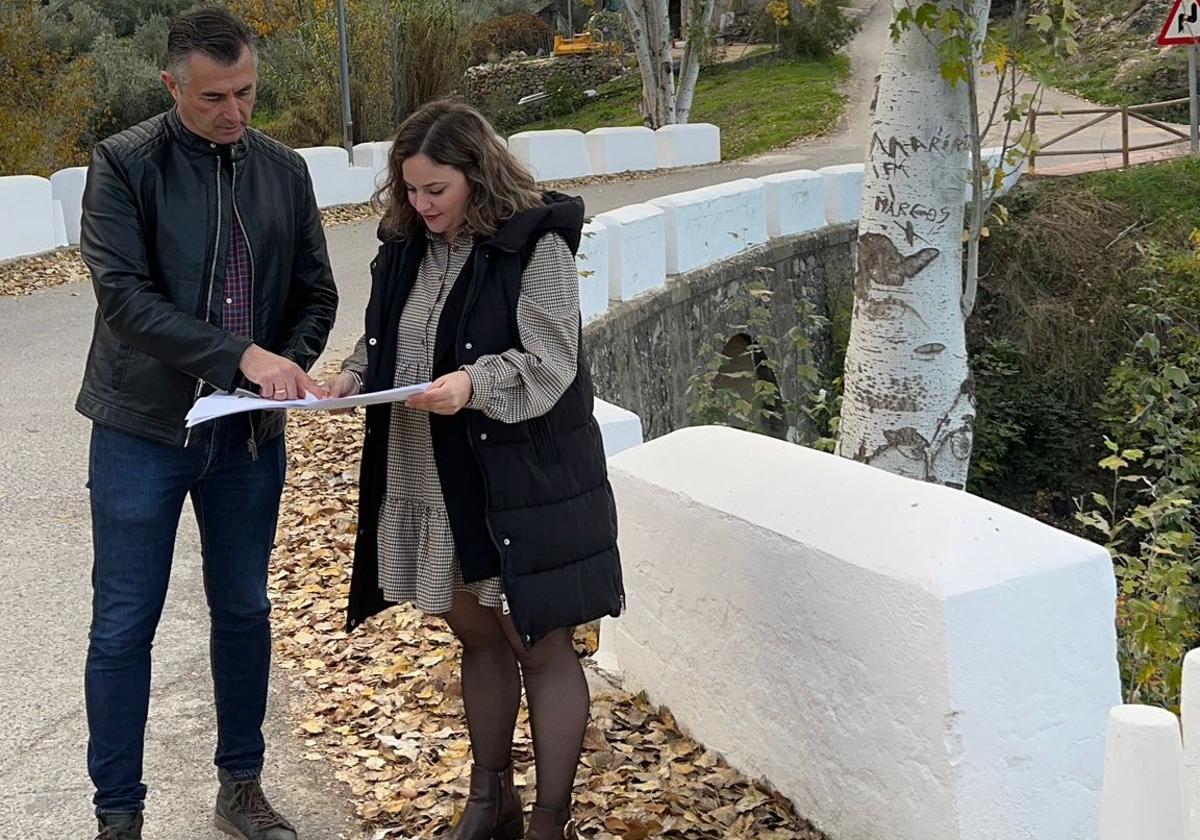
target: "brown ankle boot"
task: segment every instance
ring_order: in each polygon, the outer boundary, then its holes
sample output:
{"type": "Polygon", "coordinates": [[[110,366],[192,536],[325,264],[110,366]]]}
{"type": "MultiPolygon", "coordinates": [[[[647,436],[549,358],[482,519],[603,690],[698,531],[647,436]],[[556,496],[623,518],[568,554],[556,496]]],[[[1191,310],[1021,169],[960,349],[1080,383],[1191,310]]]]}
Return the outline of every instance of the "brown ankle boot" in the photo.
{"type": "Polygon", "coordinates": [[[582,840],[576,830],[576,823],[570,816],[570,808],[559,811],[534,806],[532,810],[528,830],[526,834],[526,840],[582,840]]]}
{"type": "Polygon", "coordinates": [[[446,840],[520,840],[524,835],[521,801],[515,787],[511,764],[505,771],[495,772],[478,766],[472,768],[468,802],[459,822],[448,836],[446,840]]]}

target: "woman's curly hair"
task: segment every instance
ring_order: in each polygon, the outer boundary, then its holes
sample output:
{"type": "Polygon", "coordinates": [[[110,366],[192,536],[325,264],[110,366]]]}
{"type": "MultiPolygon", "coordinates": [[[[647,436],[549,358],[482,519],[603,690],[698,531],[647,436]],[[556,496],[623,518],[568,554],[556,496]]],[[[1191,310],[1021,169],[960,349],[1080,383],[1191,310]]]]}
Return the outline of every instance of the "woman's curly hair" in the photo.
{"type": "Polygon", "coordinates": [[[408,200],[402,168],[406,159],[423,153],[437,164],[452,166],[464,174],[471,188],[464,222],[474,233],[491,235],[506,221],[520,212],[541,205],[542,197],[530,173],[509,151],[504,141],[480,112],[461,101],[444,99],[429,103],[412,114],[401,124],[389,156],[387,179],[373,197],[373,204],[383,212],[382,230],[408,239],[424,230],[424,222],[408,200]]]}

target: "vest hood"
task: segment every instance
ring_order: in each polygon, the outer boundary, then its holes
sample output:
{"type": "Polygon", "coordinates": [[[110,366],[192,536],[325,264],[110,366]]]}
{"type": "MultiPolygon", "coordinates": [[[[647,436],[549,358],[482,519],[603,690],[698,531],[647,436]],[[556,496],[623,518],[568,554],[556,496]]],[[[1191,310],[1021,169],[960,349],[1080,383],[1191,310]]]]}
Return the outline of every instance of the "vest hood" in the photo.
{"type": "Polygon", "coordinates": [[[546,190],[542,197],[544,202],[541,206],[520,212],[503,224],[492,237],[482,243],[509,252],[519,251],[529,243],[535,242],[548,233],[556,233],[565,240],[573,254],[577,252],[581,240],[584,217],[584,203],[582,198],[546,190]]]}
{"type": "MultiPolygon", "coordinates": [[[[557,233],[566,241],[572,253],[576,253],[581,242],[584,219],[584,203],[582,198],[569,196],[555,191],[543,191],[542,196],[543,205],[520,212],[502,224],[495,234],[484,240],[482,244],[515,253],[531,242],[535,242],[547,233],[557,233]]],[[[377,237],[383,243],[403,243],[404,237],[385,227],[381,221],[377,229],[377,237]]]]}

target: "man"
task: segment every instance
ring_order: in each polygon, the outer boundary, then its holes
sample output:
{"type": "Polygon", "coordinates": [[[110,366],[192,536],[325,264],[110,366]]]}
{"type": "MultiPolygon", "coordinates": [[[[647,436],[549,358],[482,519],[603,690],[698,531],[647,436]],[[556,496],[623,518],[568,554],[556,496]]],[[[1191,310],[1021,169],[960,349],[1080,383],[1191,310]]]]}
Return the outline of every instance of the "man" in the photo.
{"type": "Polygon", "coordinates": [[[185,431],[184,414],[203,393],[251,384],[278,400],[324,392],[306,373],[325,345],[336,311],[337,297],[310,178],[300,156],[248,127],[255,99],[257,67],[255,38],[244,23],[219,8],[202,8],[177,18],[170,31],[164,81],[176,103],[170,111],[102,142],[95,150],[84,193],[81,250],[92,276],[99,309],[77,410],[93,420],[89,470],[94,542],[93,611],[85,684],[89,729],[88,761],[102,840],[141,840],[143,800],[142,763],[150,684],[150,649],[165,598],[181,507],[190,494],[201,532],[204,580],[211,620],[210,650],[218,729],[215,762],[218,768],[216,827],[242,840],[296,840],[294,828],[269,805],[260,785],[270,646],[266,581],[285,469],[282,411],[236,416],[185,431]]]}

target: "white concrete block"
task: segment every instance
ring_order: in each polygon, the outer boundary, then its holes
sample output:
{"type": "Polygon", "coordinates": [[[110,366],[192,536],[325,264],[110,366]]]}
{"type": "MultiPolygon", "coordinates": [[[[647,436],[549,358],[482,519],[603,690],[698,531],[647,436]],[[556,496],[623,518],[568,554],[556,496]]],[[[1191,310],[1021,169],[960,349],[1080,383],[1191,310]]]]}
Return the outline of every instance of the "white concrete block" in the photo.
{"type": "Polygon", "coordinates": [[[763,185],[754,179],[742,179],[651,200],[650,204],[661,208],[666,214],[667,274],[679,274],[713,264],[768,240],[766,199],[763,185]]]}
{"type": "Polygon", "coordinates": [[[765,194],[768,232],[772,238],[810,232],[824,227],[826,223],[824,180],[820,174],[808,169],[764,176],[757,180],[764,185],[765,194]]]}
{"type": "MultiPolygon", "coordinates": [[[[644,439],[641,421],[637,414],[597,398],[595,402],[594,415],[601,427],[606,456],[610,458],[622,452],[642,444],[644,439]]],[[[593,657],[594,663],[603,670],[612,673],[616,672],[616,657],[612,642],[616,619],[606,617],[601,620],[600,641],[600,648],[593,657]]]]}
{"type": "Polygon", "coordinates": [[[1200,840],[1200,648],[1188,653],[1184,661],[1181,710],[1183,733],[1185,772],[1184,783],[1189,798],[1190,822],[1190,840],[1200,840]]]}
{"type": "Polygon", "coordinates": [[[580,131],[563,129],[558,130],[520,132],[509,137],[508,146],[511,153],[526,166],[537,181],[561,180],[594,175],[585,138],[580,131]]]}
{"type": "Polygon", "coordinates": [[[1093,840],[1097,827],[1107,713],[1121,699],[1114,624],[1116,587],[1110,558],[1103,548],[960,491],[911,480],[770,438],[725,428],[688,428],[624,452],[609,462],[619,511],[628,613],[610,626],[602,649],[617,660],[628,688],[670,708],[684,729],[752,777],[765,776],[830,836],[871,840],[1093,840]]]}
{"type": "Polygon", "coordinates": [[[54,200],[61,202],[68,241],[71,244],[78,244],[80,239],[80,229],[82,210],[82,197],[86,183],[87,167],[73,167],[53,173],[50,178],[54,200]]]}
{"type": "Polygon", "coordinates": [[[643,440],[642,424],[638,415],[611,403],[595,399],[594,416],[600,425],[602,432],[606,457],[610,458],[622,452],[642,444],[643,440]]]}
{"type": "Polygon", "coordinates": [[[603,314],[607,311],[609,300],[610,272],[610,241],[607,227],[601,222],[594,220],[584,225],[580,246],[575,258],[579,279],[580,305],[582,320],[586,323],[603,314]]]}
{"type": "Polygon", "coordinates": [[[54,249],[58,241],[56,230],[53,192],[51,182],[42,177],[18,175],[0,177],[0,260],[46,252],[54,249]]]}
{"type": "Polygon", "coordinates": [[[354,167],[359,168],[371,169],[375,174],[373,182],[375,188],[382,186],[387,176],[390,154],[393,145],[391,141],[385,142],[371,142],[361,143],[354,146],[354,167]]]}
{"type": "Polygon", "coordinates": [[[56,199],[53,202],[53,223],[55,242],[55,248],[66,247],[70,245],[65,220],[62,203],[56,199]]]}
{"type": "Polygon", "coordinates": [[[864,186],[864,165],[860,163],[826,167],[817,170],[824,180],[826,219],[828,224],[838,224],[856,221],[860,216],[864,186]]]}
{"type": "Polygon", "coordinates": [[[597,174],[612,174],[630,171],[654,170],[658,168],[658,149],[654,131],[643,126],[598,128],[588,132],[585,138],[593,172],[597,174]]]}
{"type": "Polygon", "coordinates": [[[345,149],[338,147],[316,147],[295,149],[305,160],[312,178],[318,205],[323,208],[340,205],[361,203],[369,200],[375,189],[375,171],[366,167],[351,167],[345,149]]]}
{"type": "Polygon", "coordinates": [[[1150,840],[1187,840],[1187,822],[1182,775],[1182,747],[1178,718],[1167,710],[1148,706],[1122,705],[1111,710],[1108,729],[1099,838],[1103,840],[1131,840],[1135,838],[1150,840]]]}
{"type": "Polygon", "coordinates": [[[628,301],[646,292],[663,286],[666,282],[666,259],[665,214],[663,210],[650,204],[633,204],[597,215],[595,219],[607,228],[609,240],[609,298],[613,301],[628,301]]]}
{"type": "Polygon", "coordinates": [[[666,168],[700,165],[719,162],[721,157],[720,129],[716,125],[704,123],[663,126],[655,131],[658,150],[659,167],[666,168]]]}

